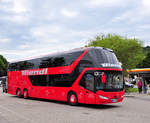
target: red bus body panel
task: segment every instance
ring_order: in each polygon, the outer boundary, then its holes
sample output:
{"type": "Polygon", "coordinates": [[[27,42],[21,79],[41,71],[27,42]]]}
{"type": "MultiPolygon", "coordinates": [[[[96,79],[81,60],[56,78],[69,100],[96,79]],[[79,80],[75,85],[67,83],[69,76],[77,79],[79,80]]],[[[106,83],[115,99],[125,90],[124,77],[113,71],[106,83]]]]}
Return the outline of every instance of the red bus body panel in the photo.
{"type": "MultiPolygon", "coordinates": [[[[95,70],[115,71],[122,71],[122,69],[104,68],[85,68],[80,74],[72,86],[73,87],[57,87],[39,86],[33,86],[29,79],[28,75],[22,75],[22,71],[8,71],[7,73],[7,77],[8,85],[7,83],[8,92],[9,94],[16,95],[16,91],[18,87],[21,91],[22,96],[23,94],[23,90],[26,89],[28,90],[29,96],[29,97],[40,98],[48,99],[53,100],[63,101],[67,101],[68,92],[73,91],[77,94],[78,101],[79,103],[94,104],[100,104],[115,103],[110,100],[114,98],[114,97],[118,99],[117,102],[119,102],[123,100],[124,91],[116,92],[107,92],[99,91],[95,93],[88,90],[80,86],[79,87],[79,82],[86,71],[95,70]],[[104,100],[99,98],[99,95],[103,95],[102,96],[108,97],[108,100],[104,100]]],[[[86,49],[82,55],[78,57],[78,59],[69,66],[58,67],[54,67],[48,68],[47,75],[54,74],[68,74],[72,72],[83,57],[88,51],[88,48],[86,49]]],[[[30,71],[43,70],[41,69],[35,69],[31,70],[27,70],[30,71]]]]}

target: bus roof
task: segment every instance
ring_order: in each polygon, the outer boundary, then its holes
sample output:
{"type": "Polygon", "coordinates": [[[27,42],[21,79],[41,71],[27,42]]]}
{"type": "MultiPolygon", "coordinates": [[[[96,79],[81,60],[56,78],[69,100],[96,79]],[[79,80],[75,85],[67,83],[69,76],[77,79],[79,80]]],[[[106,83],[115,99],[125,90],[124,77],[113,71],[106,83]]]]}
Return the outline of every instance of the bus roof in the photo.
{"type": "Polygon", "coordinates": [[[89,50],[96,49],[106,50],[112,52],[114,51],[108,48],[98,47],[81,47],[82,48],[77,48],[70,50],[61,52],[49,53],[51,54],[37,56],[28,58],[17,60],[16,60],[9,62],[9,64],[23,61],[31,60],[45,57],[53,56],[58,55],[71,53],[80,51],[84,51],[88,48],[89,50]]]}

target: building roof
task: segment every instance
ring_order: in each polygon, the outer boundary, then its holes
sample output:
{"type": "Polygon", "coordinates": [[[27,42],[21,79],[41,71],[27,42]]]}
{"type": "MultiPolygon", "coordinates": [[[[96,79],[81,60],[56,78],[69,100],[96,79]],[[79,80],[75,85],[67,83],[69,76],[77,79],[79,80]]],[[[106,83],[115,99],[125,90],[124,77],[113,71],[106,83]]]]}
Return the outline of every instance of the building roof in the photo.
{"type": "Polygon", "coordinates": [[[137,73],[150,72],[150,68],[138,68],[140,69],[135,69],[127,70],[128,73],[137,73]]]}

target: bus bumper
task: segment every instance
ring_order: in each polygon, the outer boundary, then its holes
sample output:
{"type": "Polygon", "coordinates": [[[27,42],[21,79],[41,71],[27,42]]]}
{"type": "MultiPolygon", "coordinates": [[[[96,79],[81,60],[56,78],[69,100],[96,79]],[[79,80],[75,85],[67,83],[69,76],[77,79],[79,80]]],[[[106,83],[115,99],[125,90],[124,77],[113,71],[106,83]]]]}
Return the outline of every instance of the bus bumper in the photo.
{"type": "Polygon", "coordinates": [[[96,104],[104,104],[113,103],[117,103],[123,101],[124,97],[124,91],[116,92],[106,92],[100,91],[96,93],[96,104]]]}

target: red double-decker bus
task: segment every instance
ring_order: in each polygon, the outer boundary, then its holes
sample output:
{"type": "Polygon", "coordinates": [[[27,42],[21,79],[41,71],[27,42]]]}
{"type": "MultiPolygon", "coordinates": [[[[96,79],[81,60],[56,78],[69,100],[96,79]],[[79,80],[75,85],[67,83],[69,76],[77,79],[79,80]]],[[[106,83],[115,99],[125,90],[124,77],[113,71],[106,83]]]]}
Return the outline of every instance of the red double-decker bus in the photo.
{"type": "Polygon", "coordinates": [[[66,101],[71,105],[77,105],[78,103],[93,104],[102,104],[122,102],[124,93],[123,86],[123,80],[121,64],[117,59],[113,51],[109,49],[98,47],[90,47],[88,48],[81,48],[72,50],[67,52],[52,54],[45,56],[33,59],[19,61],[10,63],[8,68],[7,83],[7,92],[10,94],[16,95],[19,97],[23,96],[25,98],[32,97],[37,98],[41,98],[53,100],[66,101]]]}

